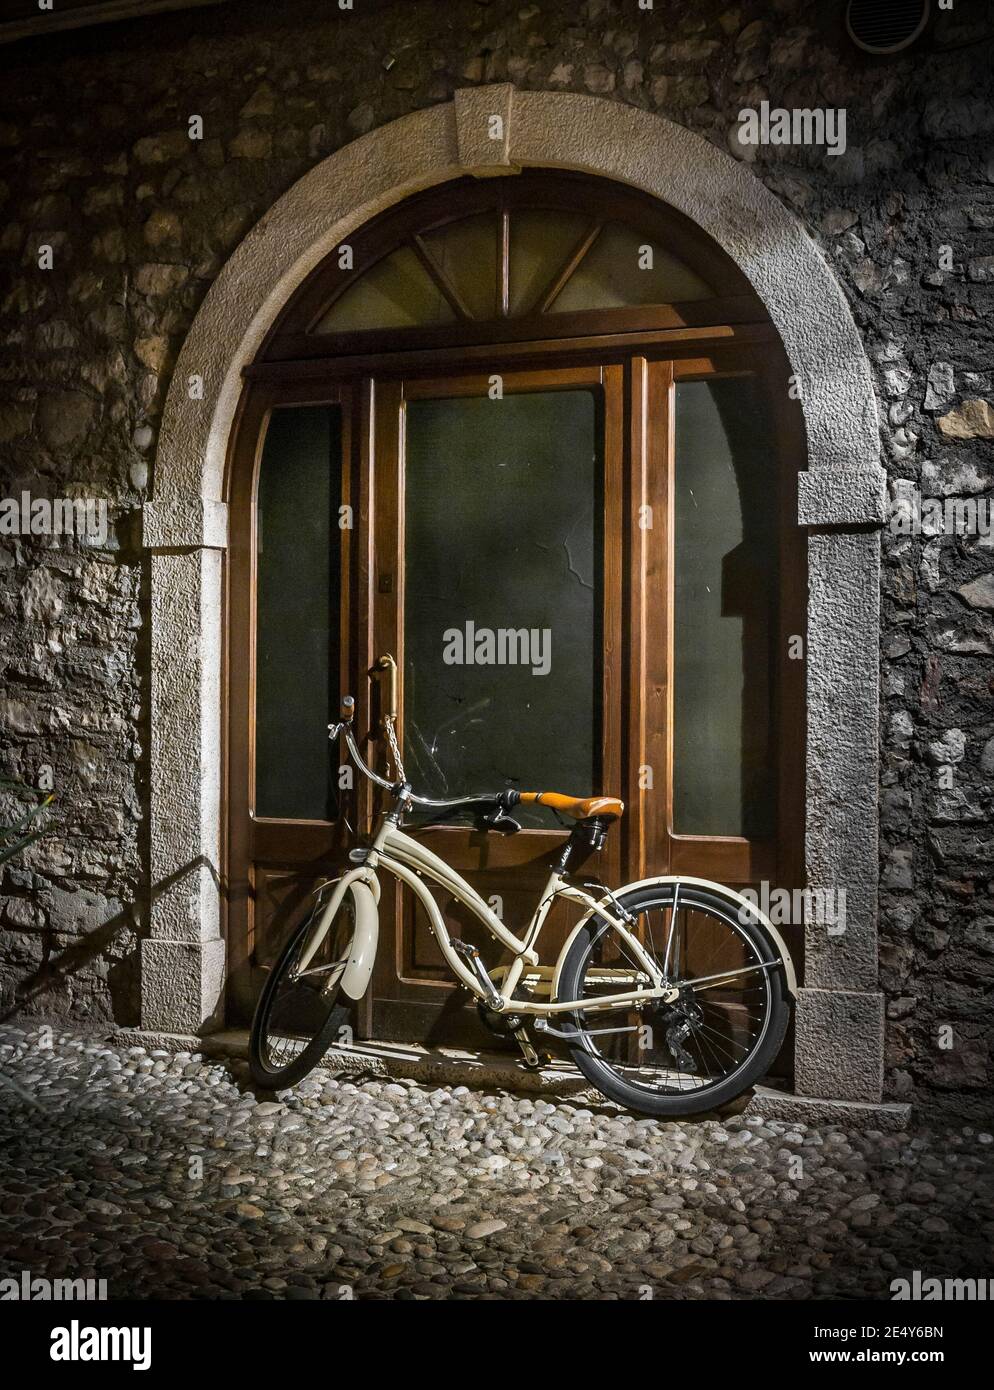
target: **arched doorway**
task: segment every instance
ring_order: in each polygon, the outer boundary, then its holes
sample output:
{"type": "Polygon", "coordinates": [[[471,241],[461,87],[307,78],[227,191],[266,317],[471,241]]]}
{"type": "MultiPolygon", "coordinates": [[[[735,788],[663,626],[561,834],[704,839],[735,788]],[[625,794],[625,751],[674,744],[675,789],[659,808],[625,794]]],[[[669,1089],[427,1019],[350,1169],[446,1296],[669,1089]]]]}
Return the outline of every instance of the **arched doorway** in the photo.
{"type": "MultiPolygon", "coordinates": [[[[790,635],[804,632],[804,550],[796,519],[802,426],[787,359],[760,300],[736,264],[683,216],[642,193],[593,176],[538,168],[499,180],[455,179],[404,201],[350,234],[299,286],[248,368],[229,474],[229,1018],[246,1019],[265,971],[320,880],[343,864],[353,830],[367,826],[375,804],[325,738],[342,692],[356,692],[364,728],[373,727],[365,671],[379,652],[396,653],[401,672],[401,730],[407,774],[422,793],[442,797],[518,785],[621,794],[629,809],[604,866],[612,881],[674,871],[746,886],[800,886],[803,779],[803,665],[790,657],[790,635]]],[[[406,893],[385,900],[379,967],[356,1024],[366,1036],[482,1045],[487,1039],[406,893]]],[[[512,840],[481,833],[471,825],[425,825],[419,833],[519,926],[526,921],[563,834],[538,811],[512,840]]],[[[453,933],[472,937],[472,924],[452,920],[453,933]]]]}
{"type": "Polygon", "coordinates": [[[762,301],[786,351],[802,399],[808,470],[799,475],[798,519],[807,532],[807,599],[804,871],[815,892],[847,887],[846,933],[827,935],[821,922],[805,923],[804,985],[798,1001],[795,1087],[800,1095],[858,1102],[879,1101],[883,1082],[883,1001],[878,989],[877,892],[880,538],[886,500],[872,379],[864,348],[841,290],[804,227],[751,172],[713,144],[661,117],[609,99],[498,86],[457,91],[453,101],[412,113],[359,138],[313,168],[270,209],[224,266],[191,325],[170,386],[158,438],[151,499],[143,507],[143,541],[148,552],[152,601],[150,669],[151,722],[148,933],[141,943],[142,1036],[189,1038],[216,1028],[223,1018],[225,978],[225,741],[222,730],[223,589],[228,540],[224,474],[246,365],[252,362],[278,315],[315,266],[357,229],[407,196],[464,175],[512,174],[528,166],[590,172],[644,192],[682,213],[730,257],[762,301]]]}

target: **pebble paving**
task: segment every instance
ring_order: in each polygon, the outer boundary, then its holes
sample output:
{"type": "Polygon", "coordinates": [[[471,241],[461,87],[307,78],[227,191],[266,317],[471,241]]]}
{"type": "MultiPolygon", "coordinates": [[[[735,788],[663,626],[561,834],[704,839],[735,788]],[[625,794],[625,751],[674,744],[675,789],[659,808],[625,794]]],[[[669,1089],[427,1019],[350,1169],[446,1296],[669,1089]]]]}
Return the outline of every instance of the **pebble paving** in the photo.
{"type": "Polygon", "coordinates": [[[71,1035],[5,1028],[0,1034],[0,1277],[106,1278],[109,1296],[181,1299],[764,1299],[891,1298],[890,1282],[920,1269],[925,1277],[989,1277],[994,1233],[994,1146],[991,1135],[968,1128],[890,1133],[797,1125],[751,1117],[662,1122],[573,1100],[315,1072],[290,1094],[254,1095],[243,1063],[131,1048],[71,1035]]]}

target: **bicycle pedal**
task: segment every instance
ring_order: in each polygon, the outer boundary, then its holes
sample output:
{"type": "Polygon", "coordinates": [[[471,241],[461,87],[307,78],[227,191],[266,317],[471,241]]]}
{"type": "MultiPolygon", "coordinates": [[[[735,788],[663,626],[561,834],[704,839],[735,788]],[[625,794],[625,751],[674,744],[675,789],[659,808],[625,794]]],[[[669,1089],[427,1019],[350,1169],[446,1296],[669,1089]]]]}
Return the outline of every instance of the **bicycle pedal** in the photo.
{"type": "Polygon", "coordinates": [[[457,953],[466,961],[469,968],[485,992],[488,1005],[499,1012],[502,1001],[500,994],[485,968],[479,949],[473,945],[456,938],[450,938],[451,944],[457,953]]]}

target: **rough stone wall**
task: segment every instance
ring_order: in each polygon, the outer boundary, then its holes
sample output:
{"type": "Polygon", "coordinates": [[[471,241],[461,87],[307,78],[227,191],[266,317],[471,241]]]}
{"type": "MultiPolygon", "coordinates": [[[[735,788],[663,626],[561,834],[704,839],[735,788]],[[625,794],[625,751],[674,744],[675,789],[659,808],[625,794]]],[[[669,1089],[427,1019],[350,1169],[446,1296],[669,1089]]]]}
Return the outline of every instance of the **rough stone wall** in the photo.
{"type": "MultiPolygon", "coordinates": [[[[0,374],[1,493],[107,498],[113,528],[106,548],[0,536],[2,773],[36,784],[42,765],[52,765],[60,795],[51,833],[4,871],[0,901],[0,980],[6,1005],[82,1021],[137,1020],[134,933],[140,928],[147,797],[147,575],[137,544],[136,513],[148,494],[159,416],[178,348],[213,277],[245,233],[297,176],[360,133],[477,82],[510,81],[523,88],[586,91],[660,112],[734,152],[802,219],[836,270],[876,368],[885,457],[896,494],[989,499],[994,485],[990,302],[994,271],[994,107],[982,9],[959,1],[913,53],[884,61],[858,54],[842,33],[843,2],[656,0],[651,12],[634,0],[358,0],[344,13],[329,0],[244,3],[25,41],[3,53],[9,75],[0,94],[4,362],[0,374]],[[848,150],[838,158],[811,147],[743,148],[732,135],[739,111],[768,99],[774,107],[846,107],[848,150]],[[188,139],[190,116],[203,117],[204,139],[188,139]],[[53,268],[38,268],[40,246],[52,246],[53,268]]],[[[994,770],[994,577],[989,539],[885,535],[882,745],[882,983],[888,995],[888,1094],[975,1115],[989,1110],[994,920],[990,773],[994,770]]]]}

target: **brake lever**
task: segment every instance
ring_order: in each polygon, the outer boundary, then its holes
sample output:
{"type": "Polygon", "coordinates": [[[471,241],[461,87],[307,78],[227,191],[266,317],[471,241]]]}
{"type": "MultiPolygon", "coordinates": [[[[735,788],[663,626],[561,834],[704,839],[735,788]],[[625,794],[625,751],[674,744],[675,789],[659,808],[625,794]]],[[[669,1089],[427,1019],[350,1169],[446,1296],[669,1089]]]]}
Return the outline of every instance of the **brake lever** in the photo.
{"type": "Polygon", "coordinates": [[[493,830],[503,835],[508,836],[516,833],[521,830],[521,825],[510,816],[499,813],[494,813],[481,817],[480,824],[486,830],[493,830]]]}

